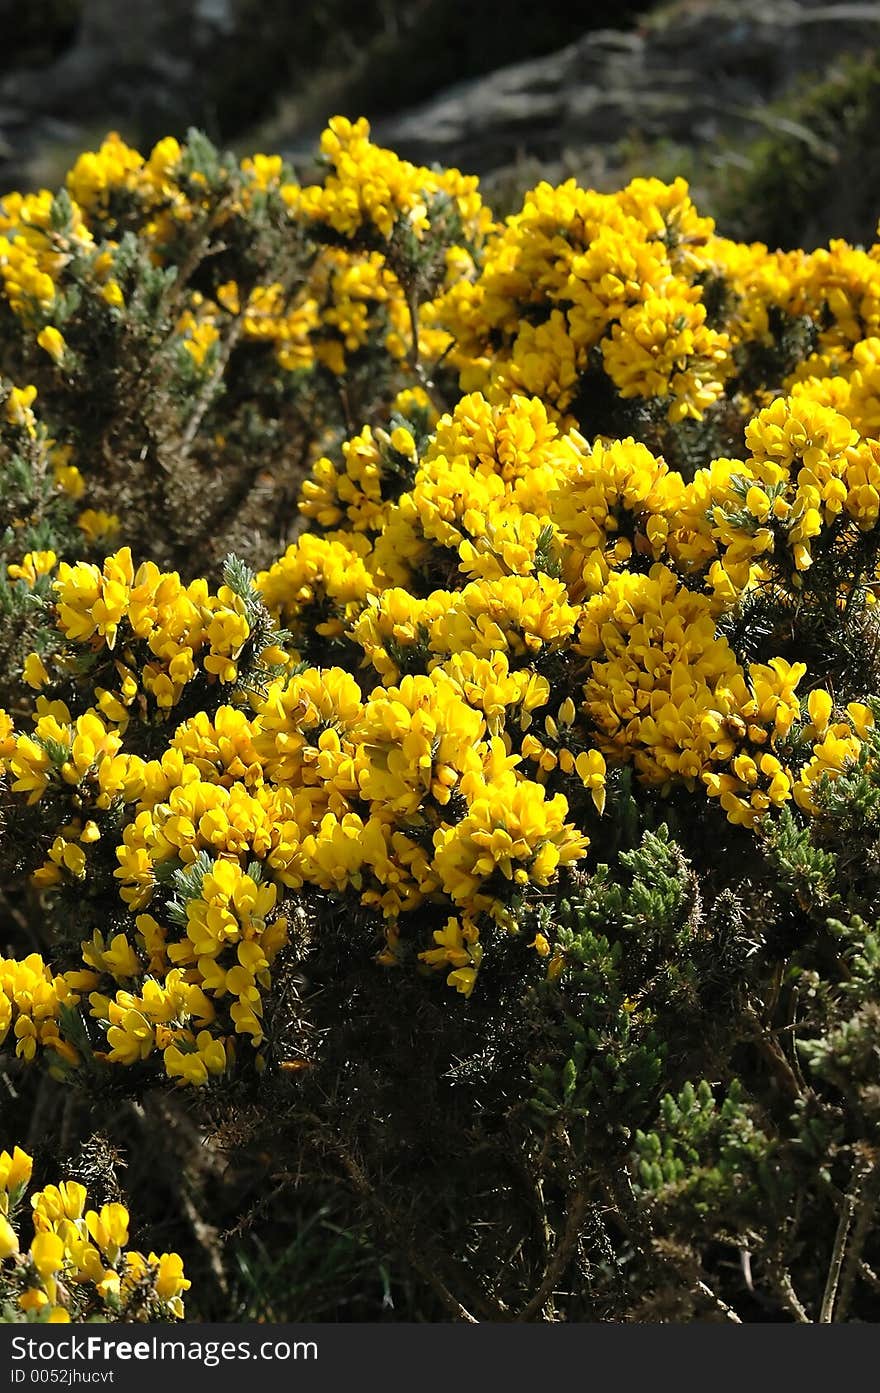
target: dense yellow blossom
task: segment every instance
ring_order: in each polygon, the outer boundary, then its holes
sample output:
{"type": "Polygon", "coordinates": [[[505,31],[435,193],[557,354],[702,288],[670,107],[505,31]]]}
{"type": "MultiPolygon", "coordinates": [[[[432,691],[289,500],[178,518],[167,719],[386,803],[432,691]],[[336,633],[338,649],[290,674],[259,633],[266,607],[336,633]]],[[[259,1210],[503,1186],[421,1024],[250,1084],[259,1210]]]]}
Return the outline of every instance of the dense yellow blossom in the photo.
{"type": "Polygon", "coordinates": [[[507,901],[528,884],[547,885],[560,868],[585,855],[589,839],[566,822],[568,803],[561,793],[547,800],[544,788],[505,769],[487,780],[482,769],[464,777],[461,788],[468,802],[468,813],[455,827],[440,829],[434,834],[435,863],[443,888],[458,907],[474,918],[484,911],[501,924],[511,923],[507,901]]]}
{"type": "MultiPolygon", "coordinates": [[[[77,326],[66,307],[73,269],[114,324],[125,311],[123,233],[132,228],[157,268],[174,265],[174,242],[205,215],[239,236],[235,219],[267,202],[302,260],[255,283],[226,270],[182,291],[169,329],[189,390],[202,391],[235,343],[271,365],[280,400],[304,386],[338,395],[346,425],[323,433],[306,461],[298,508],[309,528],[256,576],[255,592],[164,571],[123,545],[127,518],[82,504],[76,524],[88,558],[115,547],[101,564],[23,540],[5,578],[30,605],[48,597],[58,645],[25,656],[23,717],[0,714],[0,754],[12,791],[50,819],[32,882],[46,897],[81,888],[110,864],[119,921],[91,925],[57,974],[38,957],[0,961],[0,1032],[26,1060],[47,1049],[57,1071],[81,1066],[66,1012],[79,1006],[92,1066],[126,1067],[197,1089],[272,1058],[272,1000],[300,897],[330,897],[374,926],[363,944],[384,965],[440,972],[463,998],[478,990],[500,930],[519,935],[522,918],[596,846],[625,767],[658,799],[683,788],[735,825],[756,831],[785,804],[812,817],[821,784],[858,760],[873,719],[870,707],[840,701],[797,654],[774,643],[763,662],[741,662],[731,628],[741,605],[769,596],[791,605],[836,556],[875,556],[880,507],[880,257],[837,242],[807,255],[730,242],[694,206],[684,180],[637,179],[613,194],[541,183],[503,224],[494,223],[473,177],[418,167],[371,142],[368,122],[335,117],[322,137],[323,181],[300,188],[279,158],[259,154],[224,169],[220,204],[177,140],[161,141],[147,158],[113,135],[74,165],[63,207],[45,191],[0,202],[0,289],[44,372],[61,384],[77,369],[77,326]],[[378,357],[389,371],[369,420],[357,414],[360,369],[378,357]],[[780,354],[780,324],[800,331],[804,350],[773,373],[761,366],[780,354]]],[[[72,1187],[44,1193],[32,1310],[58,1281],[70,1224],[91,1281],[118,1294],[155,1260],[128,1254],[122,1214],[89,1211],[72,1187]]],[[[32,386],[5,388],[3,427],[27,445],[45,440],[32,386]]],[[[69,501],[90,487],[69,437],[46,443],[48,474],[69,501]]],[[[182,1278],[172,1254],[160,1258],[154,1288],[176,1301],[182,1278]]],[[[520,946],[556,971],[560,960],[551,927],[520,946]]],[[[844,611],[855,589],[851,580],[830,597],[844,611]]]]}
{"type": "Polygon", "coordinates": [[[51,1322],[118,1317],[143,1321],[182,1319],[184,1312],[182,1296],[192,1285],[184,1273],[182,1261],[177,1253],[145,1254],[127,1248],[131,1221],[126,1207],[118,1202],[105,1203],[99,1209],[89,1208],[86,1187],[73,1179],[50,1185],[30,1194],[28,1208],[33,1226],[33,1237],[26,1247],[22,1219],[25,1193],[31,1181],[32,1158],[16,1146],[12,1154],[0,1151],[0,1260],[4,1281],[9,1284],[26,1319],[47,1319],[51,1322]]]}
{"type": "Polygon", "coordinates": [[[398,218],[419,237],[429,225],[426,207],[432,198],[444,193],[454,204],[462,223],[472,235],[487,228],[492,219],[481,203],[475,178],[462,176],[455,169],[441,172],[420,168],[369,142],[370,124],[363,118],[353,122],[341,116],[332,118],[321,139],[321,151],[333,170],[323,185],[300,189],[295,206],[297,212],[310,220],[325,224],[349,237],[365,226],[389,239],[398,218]]]}
{"type": "Polygon", "coordinates": [[[33,1060],[38,1049],[47,1049],[68,1063],[77,1063],[78,1057],[72,1046],[61,1038],[59,1019],[61,1006],[75,1006],[79,999],[62,976],[54,976],[41,957],[35,952],[22,960],[0,959],[0,1044],[11,1035],[16,1055],[28,1061],[33,1060]]]}

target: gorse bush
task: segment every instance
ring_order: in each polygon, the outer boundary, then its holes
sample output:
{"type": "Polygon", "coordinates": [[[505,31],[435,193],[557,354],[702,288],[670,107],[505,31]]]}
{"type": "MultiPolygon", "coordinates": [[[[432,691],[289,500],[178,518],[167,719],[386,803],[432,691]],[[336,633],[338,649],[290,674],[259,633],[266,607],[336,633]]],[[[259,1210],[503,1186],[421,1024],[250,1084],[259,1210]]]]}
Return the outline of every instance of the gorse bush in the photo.
{"type": "MultiPolygon", "coordinates": [[[[294,1205],[341,1205],[345,1223],[406,1275],[409,1314],[431,1319],[867,1319],[876,1301],[880,1183],[880,727],[880,246],[783,253],[727,240],[692,206],[685,183],[638,179],[615,195],[541,184],[499,225],[470,177],[416,167],[371,144],[367,124],[336,118],[322,137],[324,180],[302,187],[277,157],[233,161],[196,134],[142,156],[113,136],[73,166],[64,189],[0,201],[0,407],[3,897],[0,1026],[19,1121],[39,1077],[68,1099],[63,1146],[160,1114],[179,1173],[195,1308],[223,1318],[227,1258],[205,1233],[255,1234],[266,1271],[282,1271],[294,1205]],[[224,1156],[221,1184],[194,1155],[224,1156]]],[[[55,1310],[77,1310],[82,1274],[124,1314],[179,1313],[178,1259],[122,1257],[124,1221],[110,1254],[78,1191],[36,1224],[58,1240],[31,1261],[55,1310]]],[[[17,1287],[24,1270],[11,1237],[2,1279],[17,1287]]],[[[278,1291],[260,1296],[261,1308],[285,1314],[278,1291]]]]}
{"type": "Polygon", "coordinates": [[[54,1323],[90,1319],[161,1320],[183,1316],[181,1294],[191,1285],[184,1276],[181,1259],[177,1254],[148,1255],[125,1249],[129,1231],[129,1213],[118,1200],[86,1211],[87,1193],[85,1186],[72,1179],[31,1194],[33,1237],[25,1252],[20,1246],[21,1215],[17,1215],[32,1175],[33,1159],[17,1146],[12,1153],[0,1152],[0,1284],[3,1318],[8,1321],[31,1316],[54,1323]]]}

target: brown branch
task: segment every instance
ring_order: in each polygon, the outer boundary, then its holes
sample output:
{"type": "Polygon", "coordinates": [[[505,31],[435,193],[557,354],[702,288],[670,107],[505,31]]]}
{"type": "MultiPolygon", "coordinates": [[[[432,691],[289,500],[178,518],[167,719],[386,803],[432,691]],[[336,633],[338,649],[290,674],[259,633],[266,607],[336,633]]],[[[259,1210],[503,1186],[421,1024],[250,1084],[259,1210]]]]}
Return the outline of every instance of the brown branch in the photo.
{"type": "Polygon", "coordinates": [[[880,1294],[880,1277],[873,1270],[866,1261],[861,1260],[858,1265],[858,1275],[870,1286],[880,1294]]]}
{"type": "Polygon", "coordinates": [[[802,1097],[803,1090],[797,1077],[775,1036],[768,1031],[755,1012],[750,1009],[744,1014],[752,1029],[750,1037],[768,1066],[777,1084],[786,1095],[793,1099],[802,1097]]]}
{"type": "MultiPolygon", "coordinates": [[[[411,347],[408,356],[408,366],[436,410],[442,414],[448,409],[448,405],[437,398],[433,381],[428,375],[420,359],[419,334],[419,305],[417,291],[411,287],[405,287],[404,293],[411,329],[411,347]]],[[[398,281],[403,287],[403,281],[398,274],[398,281]]]]}
{"type": "Polygon", "coordinates": [[[857,1204],[857,1210],[851,1238],[848,1245],[841,1276],[836,1311],[836,1321],[841,1322],[846,1320],[856,1278],[860,1271],[862,1253],[869,1234],[880,1194],[880,1163],[874,1163],[864,1176],[857,1204]]]}
{"type": "Polygon", "coordinates": [[[217,1228],[204,1218],[196,1202],[186,1172],[188,1166],[180,1164],[181,1153],[198,1156],[199,1164],[216,1173],[222,1173],[223,1158],[206,1146],[199,1130],[177,1101],[161,1093],[155,1093],[147,1098],[144,1105],[134,1102],[128,1103],[127,1110],[145,1132],[156,1131],[169,1142],[162,1150],[160,1164],[168,1177],[173,1179],[181,1213],[202,1253],[218,1297],[225,1301],[229,1295],[229,1284],[223,1261],[223,1250],[217,1228]]]}
{"type": "MultiPolygon", "coordinates": [[[[659,1253],[650,1233],[645,1233],[633,1215],[630,1219],[624,1215],[619,1193],[621,1176],[616,1184],[605,1184],[609,1216],[648,1262],[660,1270],[670,1268],[702,1295],[707,1298],[728,1321],[739,1324],[743,1323],[737,1313],[708,1283],[699,1260],[695,1258],[690,1268],[686,1262],[667,1253],[659,1253]]],[[[629,1177],[624,1173],[622,1180],[631,1189],[629,1177]]]]}
{"type": "Polygon", "coordinates": [[[859,1173],[853,1176],[849,1189],[843,1198],[839,1220],[819,1316],[819,1323],[832,1323],[839,1282],[851,1224],[862,1188],[864,1177],[859,1173]]]}
{"type": "Polygon", "coordinates": [[[219,352],[212,372],[203,385],[196,399],[195,408],[182,434],[174,444],[177,461],[188,455],[202,421],[215,396],[226,369],[232,352],[244,330],[245,312],[241,312],[234,320],[219,352]]]}
{"type": "Polygon", "coordinates": [[[781,1265],[770,1268],[768,1274],[771,1286],[783,1306],[794,1318],[797,1323],[812,1323],[810,1317],[795,1291],[790,1274],[786,1268],[781,1265]]]}
{"type": "Polygon", "coordinates": [[[571,1198],[564,1232],[553,1253],[539,1288],[526,1305],[513,1318],[518,1322],[530,1321],[542,1312],[572,1256],[579,1237],[587,1206],[586,1195],[579,1189],[571,1198]]]}
{"type": "Polygon", "coordinates": [[[707,1297],[724,1316],[729,1322],[740,1324],[744,1323],[732,1307],[721,1298],[708,1283],[700,1278],[696,1278],[696,1289],[703,1295],[707,1297]]]}

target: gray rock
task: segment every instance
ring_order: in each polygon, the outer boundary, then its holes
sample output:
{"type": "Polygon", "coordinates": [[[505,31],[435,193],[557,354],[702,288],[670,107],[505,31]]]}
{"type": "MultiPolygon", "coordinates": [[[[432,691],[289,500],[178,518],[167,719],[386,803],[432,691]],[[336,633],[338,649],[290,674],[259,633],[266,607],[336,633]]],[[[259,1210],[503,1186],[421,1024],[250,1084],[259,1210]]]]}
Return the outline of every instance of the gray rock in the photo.
{"type": "Polygon", "coordinates": [[[83,0],[82,15],[74,42],[54,62],[43,67],[15,67],[0,78],[0,176],[6,189],[21,179],[30,183],[30,164],[53,145],[92,143],[95,129],[118,127],[131,136],[146,133],[148,140],[171,129],[183,130],[199,112],[202,86],[200,71],[218,37],[228,34],[234,19],[234,0],[151,0],[147,3],[124,4],[117,0],[83,0]]]}
{"type": "MultiPolygon", "coordinates": [[[[414,161],[450,163],[481,175],[526,157],[551,162],[567,147],[605,146],[630,135],[687,142],[712,139],[749,121],[761,122],[761,109],[806,75],[825,71],[830,60],[842,53],[863,53],[880,42],[880,4],[811,4],[809,0],[709,0],[676,10],[632,33],[597,31],[551,55],[502,69],[452,88],[418,108],[374,123],[375,137],[414,161]]],[[[293,157],[302,152],[304,142],[297,140],[288,147],[293,157]]]]}

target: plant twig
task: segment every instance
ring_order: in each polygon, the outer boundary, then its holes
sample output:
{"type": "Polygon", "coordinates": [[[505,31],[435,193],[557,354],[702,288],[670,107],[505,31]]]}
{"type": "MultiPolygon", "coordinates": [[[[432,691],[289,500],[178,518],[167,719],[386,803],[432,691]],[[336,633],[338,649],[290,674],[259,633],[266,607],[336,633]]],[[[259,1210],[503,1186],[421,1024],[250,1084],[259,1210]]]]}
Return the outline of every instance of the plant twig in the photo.
{"type": "Polygon", "coordinates": [[[782,1305],[794,1318],[797,1323],[812,1323],[810,1317],[795,1291],[789,1271],[781,1265],[770,1269],[769,1276],[771,1285],[782,1305]]]}
{"type": "Polygon", "coordinates": [[[371,1205],[391,1237],[392,1236],[410,1265],[431,1288],[453,1316],[465,1323],[476,1324],[480,1322],[448,1288],[436,1270],[426,1259],[426,1255],[418,1252],[402,1233],[394,1215],[374,1189],[362,1167],[339,1137],[330,1135],[320,1118],[312,1116],[308,1119],[315,1125],[323,1144],[337,1156],[356,1192],[371,1205]]]}
{"type": "Polygon", "coordinates": [[[742,1320],[733,1308],[720,1297],[703,1277],[696,1275],[702,1270],[698,1260],[689,1268],[688,1264],[668,1254],[660,1255],[650,1233],[644,1233],[632,1210],[629,1217],[622,1212],[624,1207],[621,1180],[631,1189],[629,1177],[624,1173],[622,1177],[617,1177],[617,1184],[606,1184],[606,1194],[609,1204],[609,1215],[618,1225],[627,1238],[637,1247],[644,1257],[661,1268],[670,1267],[704,1297],[710,1300],[715,1307],[731,1323],[743,1324],[742,1320]]]}
{"type": "Polygon", "coordinates": [[[856,1278],[859,1273],[863,1248],[870,1232],[880,1189],[880,1164],[874,1163],[863,1178],[851,1237],[847,1249],[841,1276],[835,1317],[839,1323],[846,1320],[856,1278]]]}
{"type": "Polygon", "coordinates": [[[579,1237],[587,1206],[586,1195],[579,1189],[573,1196],[569,1205],[565,1228],[548,1264],[541,1284],[529,1301],[513,1318],[518,1322],[529,1321],[542,1312],[572,1256],[579,1237]]]}
{"type": "Polygon", "coordinates": [[[839,1282],[851,1224],[863,1183],[863,1176],[860,1172],[854,1177],[846,1194],[843,1198],[839,1220],[819,1316],[819,1323],[832,1323],[839,1282]]]}
{"type": "Polygon", "coordinates": [[[728,1305],[708,1283],[698,1278],[695,1284],[698,1291],[710,1300],[729,1322],[740,1324],[744,1323],[732,1307],[728,1305]]]}
{"type": "Polygon", "coordinates": [[[861,1260],[858,1265],[858,1275],[870,1286],[880,1294],[880,1277],[873,1270],[866,1261],[861,1260]]]}
{"type": "Polygon", "coordinates": [[[173,444],[178,460],[188,455],[204,416],[215,397],[219,385],[223,378],[230,356],[244,329],[246,313],[242,311],[233,322],[218,354],[216,363],[197,396],[194,409],[180,438],[173,444]]]}
{"type": "MultiPolygon", "coordinates": [[[[420,359],[419,330],[419,304],[417,291],[411,286],[406,286],[404,292],[411,329],[411,346],[407,356],[408,366],[433,405],[441,414],[447,410],[447,404],[437,399],[435,392],[435,384],[426,371],[420,359]]],[[[399,283],[403,283],[398,275],[399,283]]]]}
{"type": "Polygon", "coordinates": [[[768,1031],[754,1010],[746,1011],[746,1018],[752,1027],[751,1038],[770,1069],[778,1086],[791,1098],[798,1098],[802,1096],[803,1090],[797,1077],[775,1036],[768,1031]]]}

